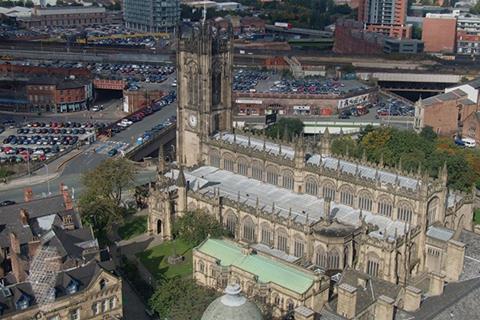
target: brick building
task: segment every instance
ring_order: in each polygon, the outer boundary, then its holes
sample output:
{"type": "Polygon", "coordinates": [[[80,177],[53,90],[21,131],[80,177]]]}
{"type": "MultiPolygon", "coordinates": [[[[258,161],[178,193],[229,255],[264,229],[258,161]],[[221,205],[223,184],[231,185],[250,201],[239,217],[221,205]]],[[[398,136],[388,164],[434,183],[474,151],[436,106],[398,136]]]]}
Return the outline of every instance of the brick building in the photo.
{"type": "Polygon", "coordinates": [[[380,33],[390,37],[402,39],[405,38],[410,39],[412,34],[412,27],[407,25],[406,24],[406,20],[408,4],[407,0],[401,0],[397,1],[391,0],[360,0],[358,8],[358,21],[365,24],[368,31],[380,33]]]}
{"type": "Polygon", "coordinates": [[[479,95],[480,81],[479,79],[457,86],[445,89],[444,93],[417,102],[415,108],[415,127],[418,131],[425,127],[431,127],[437,134],[451,136],[464,132],[465,121],[469,118],[469,126],[472,127],[471,122],[476,119],[470,116],[479,110],[479,95]]]}
{"type": "Polygon", "coordinates": [[[93,99],[93,86],[91,81],[87,79],[77,79],[54,77],[34,77],[30,76],[19,78],[8,78],[0,83],[0,109],[8,111],[39,112],[68,112],[79,111],[87,108],[91,103],[93,99]]]}
{"type": "Polygon", "coordinates": [[[37,7],[32,9],[31,16],[17,19],[21,26],[28,28],[32,27],[53,26],[83,26],[107,23],[107,15],[105,7],[97,7],[69,6],[67,7],[49,7],[45,8],[37,7]]]}
{"type": "Polygon", "coordinates": [[[422,40],[424,41],[425,49],[424,47],[425,52],[434,52],[453,53],[455,52],[456,34],[456,25],[457,21],[455,17],[431,14],[427,14],[423,22],[422,35],[422,40]]]}
{"type": "Polygon", "coordinates": [[[123,111],[127,113],[133,113],[157,100],[161,99],[166,94],[155,86],[152,87],[144,85],[143,87],[137,90],[133,90],[127,89],[123,91],[124,102],[123,103],[123,111]]]}
{"type": "Polygon", "coordinates": [[[352,107],[359,105],[365,105],[377,101],[378,88],[374,87],[357,91],[352,93],[336,94],[296,94],[272,93],[268,92],[262,93],[251,93],[233,92],[234,104],[234,112],[238,115],[242,115],[262,116],[267,114],[276,113],[282,115],[330,115],[338,113],[339,110],[352,107]]]}
{"type": "Polygon", "coordinates": [[[123,316],[122,299],[122,280],[113,273],[113,264],[109,257],[108,251],[101,250],[91,228],[83,227],[80,217],[67,188],[61,186],[59,194],[44,198],[34,199],[31,189],[25,190],[25,202],[0,208],[0,223],[3,227],[0,231],[0,276],[1,280],[0,315],[4,320],[25,319],[119,319],[123,316]],[[52,297],[51,292],[55,293],[52,297]]]}
{"type": "Polygon", "coordinates": [[[475,111],[477,112],[473,112],[464,120],[462,128],[462,137],[465,138],[470,138],[475,140],[478,146],[479,144],[480,146],[480,111],[475,111]]]}

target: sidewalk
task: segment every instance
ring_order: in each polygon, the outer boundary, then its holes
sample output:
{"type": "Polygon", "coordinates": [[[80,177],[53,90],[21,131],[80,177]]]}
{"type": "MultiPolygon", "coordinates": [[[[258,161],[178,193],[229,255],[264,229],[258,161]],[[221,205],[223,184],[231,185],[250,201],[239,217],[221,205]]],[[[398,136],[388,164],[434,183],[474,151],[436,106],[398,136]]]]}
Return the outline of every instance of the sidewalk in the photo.
{"type": "Polygon", "coordinates": [[[87,150],[83,148],[73,150],[67,154],[53,161],[47,165],[49,174],[47,175],[47,170],[44,165],[36,171],[32,172],[30,176],[26,175],[22,177],[0,184],[0,191],[7,190],[13,188],[25,186],[29,186],[42,183],[58,178],[61,174],[66,163],[67,163],[87,150]]]}

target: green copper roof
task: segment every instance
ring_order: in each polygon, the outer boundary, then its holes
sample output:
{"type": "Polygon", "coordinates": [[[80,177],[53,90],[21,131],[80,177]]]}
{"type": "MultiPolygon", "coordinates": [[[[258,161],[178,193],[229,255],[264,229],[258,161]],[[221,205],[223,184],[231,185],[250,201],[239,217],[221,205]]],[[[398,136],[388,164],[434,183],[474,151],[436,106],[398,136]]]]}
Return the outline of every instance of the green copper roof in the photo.
{"type": "Polygon", "coordinates": [[[220,261],[221,266],[234,266],[258,276],[258,282],[265,283],[271,282],[298,293],[302,294],[308,290],[314,283],[314,276],[291,267],[284,263],[271,259],[267,257],[254,254],[246,255],[242,253],[242,247],[231,241],[215,239],[208,239],[196,249],[201,252],[216,258],[220,261]]]}

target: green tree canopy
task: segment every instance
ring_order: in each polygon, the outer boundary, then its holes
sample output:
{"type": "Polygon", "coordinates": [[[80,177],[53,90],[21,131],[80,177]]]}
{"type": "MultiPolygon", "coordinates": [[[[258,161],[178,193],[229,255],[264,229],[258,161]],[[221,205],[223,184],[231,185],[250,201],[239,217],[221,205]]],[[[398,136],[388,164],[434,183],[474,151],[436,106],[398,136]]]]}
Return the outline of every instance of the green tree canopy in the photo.
{"type": "Polygon", "coordinates": [[[480,151],[460,148],[449,139],[437,137],[431,128],[426,128],[419,134],[412,131],[400,130],[388,127],[372,128],[367,126],[359,135],[358,141],[347,137],[336,138],[332,143],[332,153],[345,156],[347,149],[350,156],[361,158],[364,152],[368,160],[374,162],[380,162],[382,158],[385,165],[392,167],[401,166],[403,170],[414,172],[420,168],[427,171],[433,177],[437,176],[440,168],[446,163],[448,172],[448,186],[463,191],[469,191],[473,184],[479,184],[480,178],[480,151]]]}
{"type": "Polygon", "coordinates": [[[221,223],[216,220],[215,217],[202,210],[197,210],[193,211],[189,211],[175,221],[173,229],[174,236],[184,241],[195,246],[199,244],[209,236],[215,238],[219,238],[224,236],[228,236],[228,233],[221,223]]]}
{"type": "Polygon", "coordinates": [[[293,140],[295,136],[299,136],[303,131],[303,127],[304,127],[303,123],[300,119],[294,118],[281,118],[278,122],[268,128],[266,131],[267,136],[274,138],[279,137],[288,139],[289,141],[293,140]]]}
{"type": "Polygon", "coordinates": [[[122,193],[133,186],[134,179],[136,171],[134,166],[127,160],[123,158],[116,159],[109,159],[103,162],[96,168],[85,173],[82,177],[82,182],[85,188],[79,199],[79,205],[81,214],[84,221],[92,225],[98,236],[102,235],[105,230],[109,230],[113,224],[115,222],[122,218],[124,210],[121,206],[123,197],[122,193]]]}
{"type": "Polygon", "coordinates": [[[154,294],[150,299],[149,303],[151,308],[160,315],[160,319],[179,320],[196,320],[200,319],[203,313],[208,306],[217,296],[217,292],[212,289],[202,287],[196,284],[195,281],[189,278],[174,277],[168,280],[156,289],[154,294]]]}

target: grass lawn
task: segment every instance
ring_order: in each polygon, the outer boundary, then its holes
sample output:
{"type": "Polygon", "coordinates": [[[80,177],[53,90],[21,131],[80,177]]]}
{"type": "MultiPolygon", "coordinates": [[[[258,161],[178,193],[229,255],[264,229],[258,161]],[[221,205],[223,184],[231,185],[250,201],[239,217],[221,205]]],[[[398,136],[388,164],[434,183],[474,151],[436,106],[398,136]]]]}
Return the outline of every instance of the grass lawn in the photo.
{"type": "Polygon", "coordinates": [[[137,256],[145,267],[149,270],[156,279],[171,278],[178,275],[183,277],[184,276],[192,276],[192,247],[189,245],[179,240],[176,240],[163,243],[144,252],[137,253],[137,256]],[[175,244],[177,254],[182,255],[186,258],[182,263],[175,265],[170,265],[167,260],[168,256],[172,254],[173,250],[173,244],[175,244]]]}
{"type": "Polygon", "coordinates": [[[119,236],[123,239],[129,239],[146,232],[147,220],[147,216],[135,216],[137,217],[133,217],[126,222],[123,226],[119,227],[118,232],[119,236]]]}
{"type": "Polygon", "coordinates": [[[480,224],[480,209],[476,209],[474,213],[474,223],[476,224],[480,224]]]}

